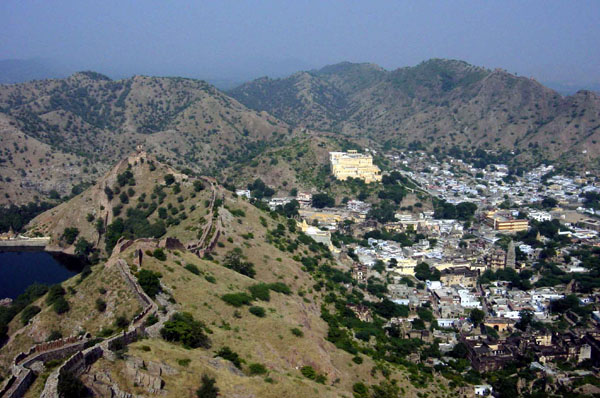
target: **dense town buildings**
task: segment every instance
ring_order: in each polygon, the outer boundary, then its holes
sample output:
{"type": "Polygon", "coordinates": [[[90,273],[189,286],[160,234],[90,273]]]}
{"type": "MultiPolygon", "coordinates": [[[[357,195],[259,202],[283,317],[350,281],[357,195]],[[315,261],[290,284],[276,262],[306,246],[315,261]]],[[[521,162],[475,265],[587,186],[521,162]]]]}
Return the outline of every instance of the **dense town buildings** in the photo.
{"type": "MultiPolygon", "coordinates": [[[[416,185],[411,194],[425,203],[427,195],[458,208],[461,203],[475,204],[476,210],[472,216],[460,219],[458,214],[445,214],[429,206],[400,203],[392,217],[381,223],[369,214],[378,205],[376,200],[347,197],[339,207],[317,209],[303,196],[270,199],[272,210],[295,199],[303,202],[298,211],[302,231],[331,249],[340,267],[346,267],[355,287],[367,290],[362,303],[347,306],[361,321],[371,322],[376,316],[367,303],[375,305],[385,298],[397,305],[406,307],[408,315],[390,319],[386,325],[400,328],[402,338],[413,338],[431,344],[435,338],[443,355],[435,363],[448,363],[446,355],[458,344],[464,344],[470,365],[476,372],[496,372],[517,361],[533,360],[532,369],[541,374],[551,375],[561,371],[557,364],[567,361],[577,364],[600,363],[600,344],[597,330],[600,323],[600,299],[595,288],[582,288],[578,278],[593,274],[588,262],[586,266],[578,250],[600,247],[598,212],[586,206],[585,192],[600,193],[600,186],[589,179],[547,176],[555,170],[549,166],[541,166],[521,176],[509,175],[508,166],[497,164],[480,169],[455,159],[440,161],[430,155],[409,152],[401,156],[387,156],[393,169],[416,185]],[[555,304],[574,297],[580,310],[556,311],[555,304]],[[385,284],[385,293],[378,295],[368,290],[373,283],[385,284]],[[418,312],[431,311],[433,320],[423,325],[418,312]],[[481,312],[482,320],[477,323],[472,317],[473,311],[481,312]],[[522,326],[524,316],[531,317],[528,325],[522,326]]],[[[332,171],[337,179],[361,178],[368,182],[381,180],[381,172],[373,169],[371,155],[335,152],[331,153],[332,171]]],[[[491,391],[491,385],[483,384],[474,387],[483,394],[491,391]]],[[[410,360],[423,360],[416,356],[410,360]]]]}

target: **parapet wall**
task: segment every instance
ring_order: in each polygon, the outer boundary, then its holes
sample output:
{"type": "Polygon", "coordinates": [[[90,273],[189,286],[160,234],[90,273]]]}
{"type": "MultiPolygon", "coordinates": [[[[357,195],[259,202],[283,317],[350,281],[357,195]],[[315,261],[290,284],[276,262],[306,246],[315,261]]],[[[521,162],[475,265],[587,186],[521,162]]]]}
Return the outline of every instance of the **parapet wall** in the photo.
{"type": "Polygon", "coordinates": [[[12,371],[12,375],[4,385],[0,392],[0,397],[5,398],[17,398],[23,396],[35,379],[35,373],[28,368],[35,362],[44,362],[55,359],[60,359],[79,351],[83,348],[87,340],[85,336],[71,336],[69,337],[60,339],[35,345],[31,347],[27,353],[21,353],[16,356],[13,362],[12,371]]]}

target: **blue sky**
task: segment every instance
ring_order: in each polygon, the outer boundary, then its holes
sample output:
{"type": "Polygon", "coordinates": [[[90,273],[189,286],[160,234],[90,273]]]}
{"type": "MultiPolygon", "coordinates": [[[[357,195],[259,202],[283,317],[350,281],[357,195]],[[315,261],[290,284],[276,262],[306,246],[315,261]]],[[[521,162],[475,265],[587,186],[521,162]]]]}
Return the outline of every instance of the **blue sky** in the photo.
{"type": "Polygon", "coordinates": [[[293,1],[164,1],[142,0],[65,1],[3,0],[0,4],[0,58],[49,58],[73,70],[90,69],[114,75],[146,74],[155,75],[181,75],[205,78],[245,79],[266,75],[281,75],[294,71],[345,61],[376,63],[388,69],[413,65],[430,58],[453,58],[492,68],[498,67],[540,80],[580,84],[600,83],[600,1],[594,1],[318,1],[299,0],[293,1]]]}

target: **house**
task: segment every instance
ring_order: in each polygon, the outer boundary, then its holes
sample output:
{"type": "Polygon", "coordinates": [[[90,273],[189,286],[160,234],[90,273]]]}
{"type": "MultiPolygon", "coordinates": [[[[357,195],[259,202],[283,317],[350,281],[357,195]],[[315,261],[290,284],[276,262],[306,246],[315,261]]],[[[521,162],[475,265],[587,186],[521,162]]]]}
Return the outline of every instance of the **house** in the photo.
{"type": "Polygon", "coordinates": [[[476,396],[491,396],[493,392],[493,388],[491,385],[487,384],[483,384],[481,385],[476,385],[472,388],[474,388],[474,392],[476,396]]]}
{"type": "Polygon", "coordinates": [[[506,252],[500,248],[496,248],[491,251],[484,256],[484,260],[488,269],[495,270],[505,267],[506,263],[506,252]]]}
{"type": "Polygon", "coordinates": [[[459,285],[463,287],[470,288],[475,288],[477,284],[477,278],[479,277],[479,273],[466,267],[458,267],[446,269],[441,272],[440,280],[444,286],[450,286],[459,285]]]}
{"type": "Polygon", "coordinates": [[[515,360],[519,350],[514,346],[503,341],[494,342],[490,340],[472,339],[463,337],[462,341],[467,348],[467,357],[471,363],[473,368],[479,372],[488,372],[497,370],[502,368],[507,364],[515,360]]]}
{"type": "Polygon", "coordinates": [[[352,271],[352,276],[359,284],[362,283],[367,283],[368,277],[368,272],[369,270],[367,266],[359,263],[355,263],[353,266],[352,271]]]}
{"type": "Polygon", "coordinates": [[[312,194],[310,193],[303,192],[299,192],[296,197],[296,199],[299,203],[302,208],[310,207],[312,203],[312,194]]]}
{"type": "Polygon", "coordinates": [[[236,195],[240,197],[244,197],[250,200],[251,194],[250,190],[246,189],[238,189],[240,190],[236,190],[236,195]]]}
{"type": "Polygon", "coordinates": [[[516,320],[508,318],[488,318],[484,323],[485,327],[490,327],[497,331],[502,332],[512,330],[516,322],[516,320]]]}
{"type": "Polygon", "coordinates": [[[372,322],[373,318],[370,310],[369,307],[365,306],[361,304],[347,304],[346,307],[354,312],[358,319],[364,322],[372,322]]]}

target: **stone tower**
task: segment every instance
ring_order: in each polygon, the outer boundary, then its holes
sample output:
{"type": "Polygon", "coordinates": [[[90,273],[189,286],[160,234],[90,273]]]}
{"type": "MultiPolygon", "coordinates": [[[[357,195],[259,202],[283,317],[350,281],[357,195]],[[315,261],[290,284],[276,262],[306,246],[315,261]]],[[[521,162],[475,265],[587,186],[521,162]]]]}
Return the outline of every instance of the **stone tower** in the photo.
{"type": "Polygon", "coordinates": [[[511,240],[508,246],[506,254],[506,258],[505,267],[513,268],[514,270],[516,263],[516,258],[515,245],[513,240],[511,240]]]}

